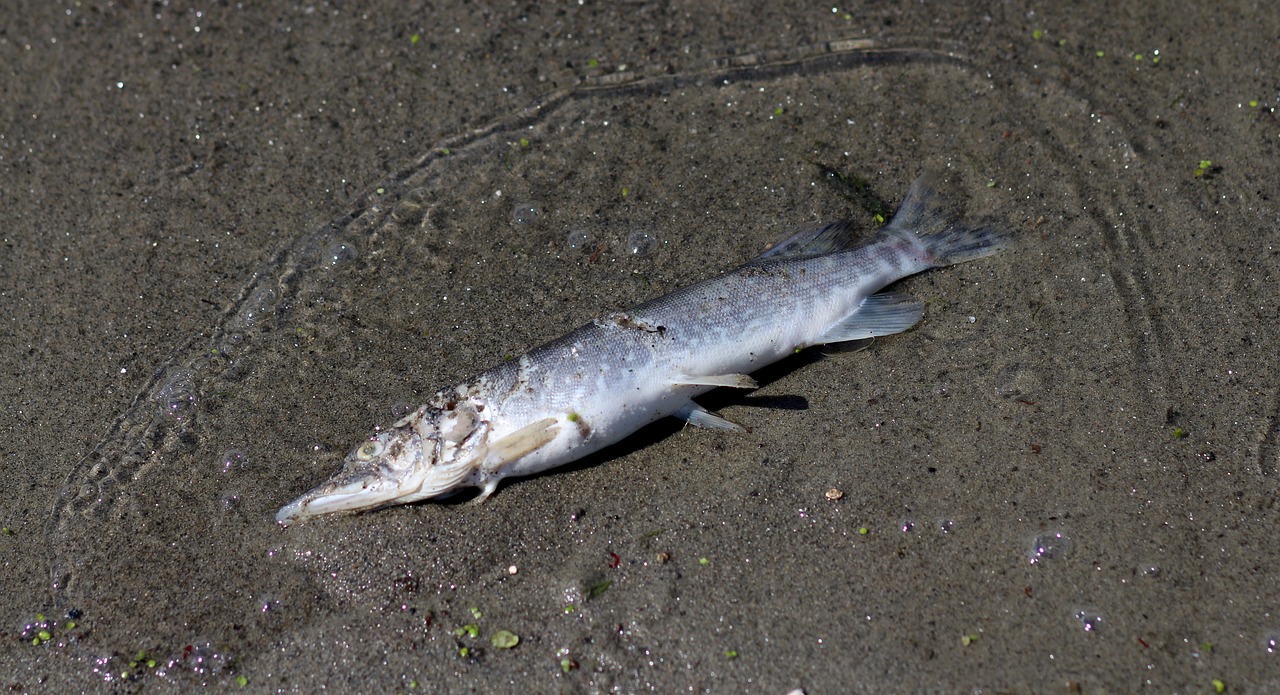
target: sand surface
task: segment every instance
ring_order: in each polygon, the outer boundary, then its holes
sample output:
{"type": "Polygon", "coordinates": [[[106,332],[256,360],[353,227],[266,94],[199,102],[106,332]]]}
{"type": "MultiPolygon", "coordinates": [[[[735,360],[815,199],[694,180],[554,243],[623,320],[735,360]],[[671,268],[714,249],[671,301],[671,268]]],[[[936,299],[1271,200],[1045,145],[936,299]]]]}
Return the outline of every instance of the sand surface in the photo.
{"type": "Polygon", "coordinates": [[[883,3],[831,6],[606,3],[443,7],[406,2],[204,5],[13,2],[0,11],[0,454],[0,685],[10,692],[178,692],[198,687],[249,692],[603,692],[902,693],[1201,692],[1262,693],[1280,690],[1280,202],[1280,12],[1273,3],[883,3]],[[1015,231],[1017,244],[1000,256],[907,279],[894,288],[927,303],[923,324],[858,352],[811,351],[759,373],[760,390],[704,400],[750,433],[709,432],[664,422],[577,466],[505,485],[485,504],[430,503],[278,527],[274,511],[333,472],[352,445],[433,393],[589,320],[733,267],[798,226],[848,216],[869,230],[923,169],[941,171],[962,190],[972,214],[1015,231]],[[514,649],[493,644],[500,629],[519,636],[514,649]]]}

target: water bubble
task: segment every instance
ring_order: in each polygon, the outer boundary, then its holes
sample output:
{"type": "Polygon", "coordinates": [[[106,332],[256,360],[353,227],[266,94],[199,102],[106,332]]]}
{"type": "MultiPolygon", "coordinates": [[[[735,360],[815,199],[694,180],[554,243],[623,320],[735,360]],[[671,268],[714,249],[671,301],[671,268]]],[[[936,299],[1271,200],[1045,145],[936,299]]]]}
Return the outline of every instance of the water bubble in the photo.
{"type": "Polygon", "coordinates": [[[430,193],[426,189],[418,188],[405,195],[404,199],[395,206],[391,213],[391,220],[397,224],[406,225],[415,225],[424,219],[427,209],[427,204],[430,198],[430,193]]]}
{"type": "Polygon", "coordinates": [[[232,490],[223,492],[220,498],[220,508],[223,513],[228,513],[233,511],[239,507],[241,502],[241,496],[239,491],[232,490]]]}
{"type": "Polygon", "coordinates": [[[1079,609],[1073,613],[1073,617],[1078,621],[1083,629],[1087,632],[1093,633],[1101,630],[1103,622],[1103,616],[1098,612],[1091,609],[1079,609]]]}
{"type": "Polygon", "coordinates": [[[192,370],[180,369],[169,374],[158,391],[156,396],[158,415],[180,421],[189,417],[195,409],[198,402],[198,395],[195,383],[195,374],[192,370]]]}
{"type": "Polygon", "coordinates": [[[234,354],[244,341],[244,334],[237,332],[230,332],[225,334],[214,350],[216,350],[216,355],[211,355],[211,357],[219,356],[224,358],[234,354]]]}
{"type": "Polygon", "coordinates": [[[1007,365],[994,377],[994,389],[996,394],[1008,398],[1013,398],[1017,397],[1030,398],[1040,391],[1042,385],[1039,376],[1035,371],[1017,363],[1007,365]]]}
{"type": "Polygon", "coordinates": [[[329,245],[325,250],[323,257],[325,264],[332,268],[336,268],[349,262],[357,258],[359,254],[357,249],[353,244],[343,241],[338,241],[329,245]]]}
{"type": "Polygon", "coordinates": [[[277,295],[274,289],[267,287],[261,287],[253,291],[240,313],[241,322],[246,326],[252,326],[272,312],[277,301],[277,295]]]}
{"type": "Polygon", "coordinates": [[[97,482],[97,494],[103,498],[110,498],[114,490],[117,489],[118,481],[115,477],[108,476],[97,482]]]}
{"type": "Polygon", "coordinates": [[[566,236],[565,243],[568,248],[575,250],[582,250],[589,247],[591,240],[591,236],[587,231],[579,229],[573,229],[568,232],[566,236]]]}
{"type": "Polygon", "coordinates": [[[391,415],[398,420],[412,412],[414,408],[409,402],[403,401],[398,401],[391,406],[391,415]]]}
{"type": "Polygon", "coordinates": [[[626,252],[636,256],[643,256],[649,254],[653,250],[657,243],[657,238],[648,232],[638,231],[630,234],[627,239],[626,244],[626,252]]]}
{"type": "Polygon", "coordinates": [[[541,219],[543,215],[542,206],[536,203],[518,203],[513,207],[512,220],[515,224],[520,225],[529,226],[537,224],[541,219]]]}
{"type": "Polygon", "coordinates": [[[202,675],[216,675],[225,671],[234,659],[229,658],[227,654],[219,651],[209,642],[201,642],[187,645],[182,649],[182,662],[194,673],[202,675]]]}
{"type": "Polygon", "coordinates": [[[219,469],[224,474],[231,474],[240,472],[247,468],[248,460],[247,455],[243,452],[234,448],[223,453],[219,458],[219,469]]]}
{"type": "Polygon", "coordinates": [[[1038,535],[1033,542],[1032,547],[1028,555],[1030,564],[1041,564],[1048,561],[1065,559],[1070,553],[1072,548],[1072,542],[1063,532],[1049,532],[1038,535]]]}

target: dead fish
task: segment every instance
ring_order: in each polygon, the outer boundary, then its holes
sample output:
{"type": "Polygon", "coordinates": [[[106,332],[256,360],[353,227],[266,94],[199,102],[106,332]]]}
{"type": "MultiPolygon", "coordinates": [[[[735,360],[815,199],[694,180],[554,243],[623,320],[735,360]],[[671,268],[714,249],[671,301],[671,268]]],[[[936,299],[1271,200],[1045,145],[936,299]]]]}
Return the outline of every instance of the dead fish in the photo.
{"type": "Polygon", "coordinates": [[[864,243],[858,243],[849,221],[817,226],[796,233],[735,270],[683,288],[626,311],[609,314],[479,375],[472,381],[437,393],[430,401],[355,447],[334,477],[280,509],[275,519],[282,524],[332,512],[366,510],[443,496],[467,488],[479,488],[478,501],[490,496],[504,477],[532,475],[586,456],[666,416],[676,416],[698,427],[738,431],[741,427],[701,407],[692,398],[716,387],[755,388],[749,373],[810,346],[892,335],[913,327],[923,316],[923,303],[898,293],[880,291],[897,280],[928,269],[987,257],[1004,246],[1008,236],[994,227],[962,221],[938,190],[938,179],[926,174],[915,181],[892,220],[864,243]]]}

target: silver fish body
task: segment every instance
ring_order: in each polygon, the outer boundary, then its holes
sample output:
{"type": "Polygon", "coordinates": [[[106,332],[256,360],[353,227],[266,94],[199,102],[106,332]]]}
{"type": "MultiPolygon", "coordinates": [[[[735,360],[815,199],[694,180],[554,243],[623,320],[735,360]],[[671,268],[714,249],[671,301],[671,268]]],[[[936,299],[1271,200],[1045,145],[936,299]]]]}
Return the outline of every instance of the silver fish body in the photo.
{"type": "Polygon", "coordinates": [[[963,223],[937,189],[935,178],[925,175],[915,182],[892,221],[866,242],[858,245],[847,222],[802,230],[746,264],[726,274],[679,289],[627,311],[605,316],[486,372],[466,384],[439,392],[427,403],[354,449],[337,475],[278,511],[281,524],[331,512],[369,509],[441,496],[468,487],[480,488],[480,500],[493,493],[502,477],[531,475],[586,456],[661,418],[674,415],[700,427],[741,429],[695,404],[693,397],[717,387],[754,388],[749,373],[806,347],[894,334],[909,329],[924,315],[921,303],[881,289],[899,279],[930,268],[976,259],[999,251],[1006,237],[992,228],[963,223]]]}

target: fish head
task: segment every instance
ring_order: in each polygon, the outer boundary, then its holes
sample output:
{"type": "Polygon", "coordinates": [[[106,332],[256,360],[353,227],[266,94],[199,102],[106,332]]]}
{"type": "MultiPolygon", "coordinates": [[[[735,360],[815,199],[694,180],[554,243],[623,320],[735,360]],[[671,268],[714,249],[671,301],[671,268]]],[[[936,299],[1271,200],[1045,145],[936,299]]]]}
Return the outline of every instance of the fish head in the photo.
{"type": "Polygon", "coordinates": [[[342,469],[326,482],[306,493],[279,510],[275,519],[283,524],[334,512],[368,510],[445,495],[465,486],[472,473],[478,469],[485,456],[488,423],[480,419],[478,410],[469,404],[450,403],[445,408],[421,407],[387,429],[370,437],[354,448],[344,461],[342,469]]]}

